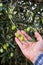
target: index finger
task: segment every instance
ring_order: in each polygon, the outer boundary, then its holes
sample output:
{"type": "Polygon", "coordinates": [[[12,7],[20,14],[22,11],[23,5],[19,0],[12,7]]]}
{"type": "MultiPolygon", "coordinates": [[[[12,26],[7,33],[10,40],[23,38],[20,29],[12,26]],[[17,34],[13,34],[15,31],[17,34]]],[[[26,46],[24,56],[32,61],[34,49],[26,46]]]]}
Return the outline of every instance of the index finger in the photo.
{"type": "Polygon", "coordinates": [[[15,36],[15,40],[18,45],[22,51],[22,45],[23,45],[21,41],[17,38],[15,36]]]}
{"type": "Polygon", "coordinates": [[[26,40],[32,40],[32,39],[25,31],[21,30],[22,34],[28,39],[26,40]]]}

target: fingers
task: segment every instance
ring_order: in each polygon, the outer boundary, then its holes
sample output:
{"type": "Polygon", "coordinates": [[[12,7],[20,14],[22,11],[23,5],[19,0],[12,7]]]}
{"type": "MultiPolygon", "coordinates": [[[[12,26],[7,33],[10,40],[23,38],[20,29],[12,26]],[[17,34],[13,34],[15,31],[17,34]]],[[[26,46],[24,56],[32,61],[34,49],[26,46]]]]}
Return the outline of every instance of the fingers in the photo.
{"type": "Polygon", "coordinates": [[[21,30],[22,34],[26,37],[27,40],[31,40],[32,39],[25,31],[21,30]]]}
{"type": "Polygon", "coordinates": [[[17,43],[21,50],[22,50],[22,42],[19,42],[21,41],[17,38],[15,38],[16,43],[17,43]]]}
{"type": "Polygon", "coordinates": [[[27,42],[29,41],[25,42],[24,40],[23,44],[24,48],[28,48],[32,46],[33,42],[27,42]]]}
{"type": "Polygon", "coordinates": [[[31,43],[29,42],[25,42],[24,40],[23,44],[18,38],[15,38],[15,40],[18,45],[22,51],[27,48],[31,47],[32,41],[31,43]]]}
{"type": "Polygon", "coordinates": [[[32,45],[32,42],[27,41],[33,39],[28,34],[26,34],[26,32],[22,30],[21,31],[19,30],[16,32],[19,33],[21,36],[24,36],[24,41],[22,41],[20,40],[20,37],[18,37],[18,41],[16,40],[16,42],[18,43],[19,46],[19,43],[22,43],[23,44],[23,47],[27,47],[28,45],[31,46],[32,45]],[[18,43],[19,40],[19,43],[18,43]]]}
{"type": "MultiPolygon", "coordinates": [[[[27,39],[22,33],[19,29],[17,32],[18,33],[22,36],[24,36],[24,41],[21,40],[19,36],[18,38],[20,41],[20,43],[21,41],[24,46],[25,44],[26,46],[25,41],[27,41],[27,39]]],[[[27,45],[28,45],[28,44],[27,43],[27,45]]]]}
{"type": "Polygon", "coordinates": [[[17,32],[18,33],[22,36],[24,36],[24,40],[28,40],[27,39],[22,33],[19,29],[17,32]]]}
{"type": "Polygon", "coordinates": [[[23,44],[28,43],[25,45],[29,45],[27,44],[31,45],[31,42],[27,41],[32,39],[28,34],[27,35],[25,31],[21,30],[22,31],[19,30],[17,31],[19,34],[24,36],[24,41],[21,41],[20,38],[18,38],[23,44]]]}
{"type": "Polygon", "coordinates": [[[35,37],[36,37],[38,41],[42,39],[41,35],[37,32],[35,32],[35,37]]]}

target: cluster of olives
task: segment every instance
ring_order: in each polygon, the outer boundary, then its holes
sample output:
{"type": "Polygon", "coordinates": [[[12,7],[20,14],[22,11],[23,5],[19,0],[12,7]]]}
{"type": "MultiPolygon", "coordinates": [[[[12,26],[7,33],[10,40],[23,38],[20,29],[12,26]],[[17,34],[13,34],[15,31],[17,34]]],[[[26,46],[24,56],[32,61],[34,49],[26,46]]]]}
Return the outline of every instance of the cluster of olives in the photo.
{"type": "Polygon", "coordinates": [[[19,33],[15,33],[15,36],[21,40],[22,41],[24,41],[24,36],[20,35],[19,33]]]}
{"type": "MultiPolygon", "coordinates": [[[[4,55],[2,54],[6,51],[8,51],[9,45],[10,44],[6,43],[1,47],[0,48],[0,57],[4,55]]],[[[12,52],[10,52],[9,56],[10,58],[14,56],[14,53],[12,52]]]]}

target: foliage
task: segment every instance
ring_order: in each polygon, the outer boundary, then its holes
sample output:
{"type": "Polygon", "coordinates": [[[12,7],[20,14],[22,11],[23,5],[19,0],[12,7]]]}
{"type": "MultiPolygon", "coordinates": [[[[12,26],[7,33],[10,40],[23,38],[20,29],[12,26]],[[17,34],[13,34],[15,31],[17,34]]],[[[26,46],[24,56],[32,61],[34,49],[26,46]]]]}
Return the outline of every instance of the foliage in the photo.
{"type": "Polygon", "coordinates": [[[16,43],[14,39],[15,37],[14,33],[18,30],[20,29],[21,30],[27,31],[25,32],[30,35],[33,39],[35,39],[34,36],[33,37],[35,31],[38,31],[41,35],[43,39],[43,3],[35,3],[35,4],[27,0],[28,1],[20,0],[10,0],[12,1],[8,0],[2,0],[0,3],[0,53],[1,63],[5,63],[7,62],[5,61],[10,62],[9,65],[13,63],[11,62],[14,61],[14,65],[26,65],[30,64],[31,65],[30,61],[27,60],[23,55],[21,51],[16,43]]]}

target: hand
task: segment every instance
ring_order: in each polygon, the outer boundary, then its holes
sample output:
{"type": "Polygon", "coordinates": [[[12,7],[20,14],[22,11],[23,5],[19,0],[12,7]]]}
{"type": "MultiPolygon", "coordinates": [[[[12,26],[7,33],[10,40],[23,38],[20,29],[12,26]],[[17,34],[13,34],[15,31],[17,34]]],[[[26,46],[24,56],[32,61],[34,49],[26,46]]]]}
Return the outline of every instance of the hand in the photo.
{"type": "Polygon", "coordinates": [[[21,35],[23,35],[25,39],[23,40],[25,41],[22,41],[18,38],[15,37],[15,40],[20,48],[22,52],[27,59],[29,59],[34,63],[35,60],[38,55],[42,52],[43,52],[43,40],[40,34],[37,32],[34,33],[37,40],[37,42],[30,42],[26,40],[32,40],[32,39],[28,34],[27,35],[25,31],[21,30],[22,31],[18,30],[17,32],[21,35]]]}

